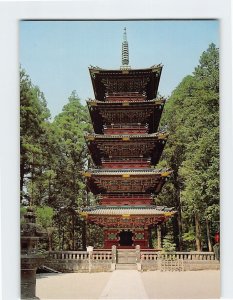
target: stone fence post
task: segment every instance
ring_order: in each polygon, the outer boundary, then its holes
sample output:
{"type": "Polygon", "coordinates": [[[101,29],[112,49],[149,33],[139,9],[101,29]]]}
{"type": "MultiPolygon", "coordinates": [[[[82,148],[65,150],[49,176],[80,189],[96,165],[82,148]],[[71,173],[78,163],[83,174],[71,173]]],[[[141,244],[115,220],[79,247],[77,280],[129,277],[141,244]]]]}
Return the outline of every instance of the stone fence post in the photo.
{"type": "Polygon", "coordinates": [[[112,248],[112,258],[111,271],[114,271],[116,267],[117,254],[117,250],[115,245],[113,245],[112,248]]]}
{"type": "Polygon", "coordinates": [[[138,271],[142,270],[141,269],[141,260],[140,249],[140,245],[136,245],[135,250],[136,248],[136,262],[138,271]]]}

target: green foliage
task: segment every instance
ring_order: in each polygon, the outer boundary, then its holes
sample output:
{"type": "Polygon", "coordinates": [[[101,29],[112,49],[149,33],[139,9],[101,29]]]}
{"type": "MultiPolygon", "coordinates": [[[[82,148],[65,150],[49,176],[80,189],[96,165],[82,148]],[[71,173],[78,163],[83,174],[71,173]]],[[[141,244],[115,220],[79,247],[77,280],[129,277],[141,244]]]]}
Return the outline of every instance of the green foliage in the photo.
{"type": "MultiPolygon", "coordinates": [[[[182,237],[182,230],[188,233],[183,235],[184,247],[190,247],[192,243],[186,244],[193,241],[193,232],[195,232],[196,249],[201,251],[206,239],[205,235],[206,229],[206,219],[212,222],[218,222],[219,218],[219,51],[212,43],[207,50],[201,55],[199,64],[192,75],[185,77],[172,94],[167,103],[165,111],[163,116],[162,123],[167,125],[170,136],[163,155],[163,159],[174,171],[173,176],[170,183],[158,200],[161,202],[166,199],[167,204],[174,205],[178,212],[179,223],[183,224],[178,228],[182,237]]],[[[212,223],[211,230],[213,231],[215,226],[212,223]]]]}
{"type": "Polygon", "coordinates": [[[26,213],[27,209],[25,206],[20,206],[20,224],[22,225],[24,222],[24,214],[26,213]]]}
{"type": "Polygon", "coordinates": [[[39,224],[45,229],[46,229],[53,226],[53,223],[54,211],[51,207],[45,206],[41,207],[36,207],[36,219],[38,223],[39,224]]]}
{"type": "Polygon", "coordinates": [[[173,241],[173,237],[169,234],[168,234],[163,238],[162,245],[162,251],[165,252],[174,252],[176,249],[176,245],[173,241]]]}
{"type": "Polygon", "coordinates": [[[32,204],[37,204],[40,191],[33,189],[35,188],[34,184],[35,180],[39,181],[43,173],[43,171],[47,166],[49,159],[49,155],[47,139],[50,114],[43,94],[38,87],[33,85],[29,77],[22,68],[20,71],[20,184],[21,200],[26,199],[32,204]],[[30,188],[32,192],[28,193],[27,185],[32,181],[31,187],[30,188]]]}
{"type": "Polygon", "coordinates": [[[59,196],[56,200],[60,206],[69,206],[82,205],[85,200],[86,188],[83,179],[82,172],[87,162],[87,147],[84,139],[84,135],[91,130],[90,124],[86,107],[82,106],[80,100],[75,91],[74,90],[69,98],[69,102],[63,108],[62,112],[54,118],[53,127],[57,134],[57,140],[59,147],[59,152],[57,156],[56,175],[56,183],[57,187],[60,191],[59,196]]]}
{"type": "Polygon", "coordinates": [[[24,70],[20,70],[20,152],[21,156],[20,167],[20,179],[21,202],[33,205],[37,207],[37,216],[38,222],[47,230],[48,238],[48,244],[46,247],[51,250],[51,248],[72,250],[86,246],[79,243],[80,240],[84,240],[85,228],[82,221],[75,211],[80,207],[88,204],[88,198],[85,184],[83,180],[82,172],[87,163],[87,149],[84,138],[84,135],[91,130],[89,115],[86,107],[81,104],[80,100],[75,91],[72,92],[67,104],[63,108],[62,112],[51,122],[49,113],[43,93],[37,87],[33,85],[29,77],[24,70]]]}
{"type": "Polygon", "coordinates": [[[184,233],[183,236],[183,241],[185,245],[186,250],[193,250],[195,247],[195,233],[193,228],[191,227],[188,232],[184,233]]]}

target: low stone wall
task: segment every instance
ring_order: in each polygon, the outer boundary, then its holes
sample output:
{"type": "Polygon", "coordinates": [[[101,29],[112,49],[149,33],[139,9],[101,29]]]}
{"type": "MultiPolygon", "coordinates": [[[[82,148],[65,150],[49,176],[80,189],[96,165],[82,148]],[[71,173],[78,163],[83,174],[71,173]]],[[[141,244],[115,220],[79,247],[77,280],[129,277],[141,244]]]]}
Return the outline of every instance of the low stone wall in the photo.
{"type": "Polygon", "coordinates": [[[94,252],[90,255],[90,259],[88,253],[84,251],[74,251],[58,252],[52,251],[54,252],[50,252],[49,256],[44,263],[44,265],[57,271],[66,273],[81,272],[109,272],[114,269],[114,265],[112,261],[112,255],[111,251],[107,251],[103,252],[103,251],[94,252]]]}
{"type": "MultiPolygon", "coordinates": [[[[204,260],[202,261],[198,260],[194,260],[192,261],[183,261],[183,271],[189,271],[208,270],[219,270],[220,268],[220,266],[219,261],[210,261],[204,260]]],[[[161,270],[160,263],[157,261],[142,262],[141,267],[142,271],[152,271],[161,270]]]]}
{"type": "Polygon", "coordinates": [[[194,260],[190,261],[184,261],[184,271],[190,271],[207,270],[218,270],[220,269],[220,265],[219,261],[215,260],[211,261],[205,260],[206,261],[195,260],[197,261],[194,260]]]}
{"type": "Polygon", "coordinates": [[[185,271],[208,270],[216,270],[220,269],[220,264],[218,260],[217,261],[213,252],[186,252],[164,253],[160,253],[152,251],[141,251],[141,259],[140,261],[142,270],[145,271],[159,270],[166,271],[179,270],[185,271]]]}
{"type": "MultiPolygon", "coordinates": [[[[220,265],[213,252],[182,252],[166,253],[158,252],[154,250],[140,251],[140,249],[136,249],[135,256],[135,263],[137,263],[138,270],[147,271],[152,271],[156,270],[165,271],[184,271],[207,270],[216,270],[220,269],[220,265]]],[[[75,272],[109,272],[115,270],[115,266],[117,259],[116,249],[111,250],[96,250],[90,254],[85,251],[54,251],[50,252],[49,256],[45,261],[44,265],[58,271],[66,273],[75,272]]]]}
{"type": "MultiPolygon", "coordinates": [[[[79,272],[89,272],[89,260],[85,260],[59,259],[48,258],[44,264],[45,265],[51,268],[60,272],[68,273],[79,272]]],[[[111,262],[96,261],[92,261],[90,265],[90,272],[110,272],[112,266],[111,262]]]]}

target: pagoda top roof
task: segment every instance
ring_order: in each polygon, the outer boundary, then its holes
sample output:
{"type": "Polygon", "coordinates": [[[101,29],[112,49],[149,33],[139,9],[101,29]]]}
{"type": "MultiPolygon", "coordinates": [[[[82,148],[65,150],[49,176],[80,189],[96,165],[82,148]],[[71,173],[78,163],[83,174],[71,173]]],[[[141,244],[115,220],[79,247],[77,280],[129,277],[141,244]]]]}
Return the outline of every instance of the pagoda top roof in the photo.
{"type": "Polygon", "coordinates": [[[95,97],[97,99],[101,101],[105,101],[108,94],[117,93],[138,93],[142,95],[145,95],[147,100],[156,98],[158,87],[163,66],[160,64],[148,68],[132,69],[103,69],[96,66],[90,66],[89,70],[92,81],[95,97]]]}
{"type": "Polygon", "coordinates": [[[97,71],[106,72],[104,73],[113,72],[126,73],[126,74],[130,72],[132,73],[137,72],[149,71],[153,70],[157,70],[162,69],[163,65],[160,63],[161,64],[153,65],[152,66],[147,68],[129,69],[120,69],[122,68],[114,69],[105,69],[98,66],[94,66],[90,65],[89,68],[90,72],[91,71],[93,70],[94,72],[97,71]]]}
{"type": "Polygon", "coordinates": [[[170,216],[176,213],[173,209],[174,208],[168,208],[164,206],[157,206],[153,205],[149,206],[128,206],[123,205],[125,206],[96,206],[84,208],[80,211],[82,215],[82,212],[87,214],[108,215],[165,215],[170,216]]]}

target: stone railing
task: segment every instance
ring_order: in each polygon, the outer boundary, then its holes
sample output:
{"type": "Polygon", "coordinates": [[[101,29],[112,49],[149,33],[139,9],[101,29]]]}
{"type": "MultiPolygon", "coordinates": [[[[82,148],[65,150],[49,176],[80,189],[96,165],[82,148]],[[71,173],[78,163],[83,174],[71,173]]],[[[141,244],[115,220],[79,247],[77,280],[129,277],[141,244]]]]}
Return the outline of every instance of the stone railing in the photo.
{"type": "Polygon", "coordinates": [[[157,260],[165,260],[170,259],[170,260],[174,259],[191,260],[215,260],[215,254],[212,252],[179,252],[163,253],[151,250],[152,251],[141,251],[141,260],[149,261],[152,260],[156,261],[157,260]]]}
{"type": "Polygon", "coordinates": [[[45,263],[46,266],[58,271],[67,273],[68,272],[97,272],[110,271],[114,269],[116,258],[112,250],[95,250],[91,252],[83,251],[50,251],[47,259],[45,263]]]}
{"type": "Polygon", "coordinates": [[[107,260],[112,261],[112,251],[93,251],[92,255],[92,259],[95,260],[107,260]]]}
{"type": "Polygon", "coordinates": [[[49,257],[53,259],[65,260],[66,259],[81,260],[88,259],[88,253],[85,251],[50,251],[49,253],[49,257]]]}
{"type": "MultiPolygon", "coordinates": [[[[66,260],[66,259],[71,260],[88,260],[89,256],[89,253],[86,251],[50,251],[49,253],[49,257],[53,259],[66,260]]],[[[110,250],[94,250],[90,255],[92,260],[112,260],[112,251],[110,250]]]]}
{"type": "Polygon", "coordinates": [[[151,249],[152,250],[144,250],[140,251],[140,264],[142,270],[149,270],[172,271],[177,270],[182,271],[207,270],[215,270],[219,269],[219,261],[215,258],[215,254],[212,252],[178,252],[164,253],[156,251],[151,249]]]}
{"type": "MultiPolygon", "coordinates": [[[[215,257],[214,252],[177,252],[165,253],[152,249],[145,249],[141,250],[140,246],[136,246],[135,250],[131,249],[131,251],[135,251],[134,260],[138,270],[162,270],[160,271],[181,270],[186,271],[212,269],[219,269],[219,262],[215,257]]],[[[119,258],[116,246],[113,246],[112,249],[101,249],[95,250],[89,253],[86,251],[51,251],[46,261],[45,265],[61,272],[95,272],[114,271],[119,258]]]]}

